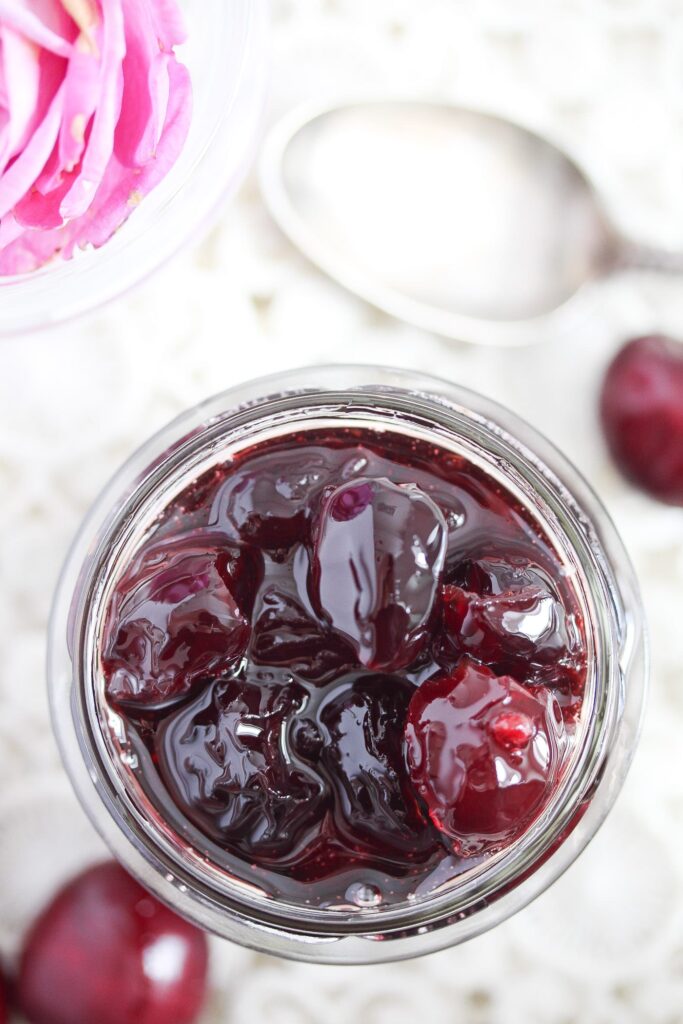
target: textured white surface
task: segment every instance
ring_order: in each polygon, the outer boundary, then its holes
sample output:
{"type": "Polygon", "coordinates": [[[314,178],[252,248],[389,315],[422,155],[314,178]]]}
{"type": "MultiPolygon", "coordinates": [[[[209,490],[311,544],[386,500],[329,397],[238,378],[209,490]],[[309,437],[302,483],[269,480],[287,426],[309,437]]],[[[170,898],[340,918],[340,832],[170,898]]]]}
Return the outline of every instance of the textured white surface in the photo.
{"type": "MultiPolygon", "coordinates": [[[[50,734],[44,688],[45,631],[51,592],[70,538],[98,489],[132,449],[173,414],[215,391],[262,373],[313,362],[370,361],[428,369],[480,390],[512,406],[565,449],[601,493],[623,534],[640,574],[651,630],[653,657],[652,693],[642,744],[625,790],[603,831],[567,875],[524,913],[470,945],[400,966],[342,969],[280,963],[217,941],[213,947],[213,993],[205,1024],[347,1024],[405,1024],[421,1019],[437,1024],[677,1024],[683,1020],[683,778],[680,768],[683,730],[683,512],[656,506],[621,482],[606,457],[595,420],[595,397],[602,368],[623,338],[656,327],[683,336],[680,282],[633,277],[614,281],[598,292],[580,333],[533,350],[500,352],[460,348],[394,323],[343,293],[309,267],[271,227],[252,180],[205,243],[183,255],[137,292],[102,313],[60,331],[3,343],[0,349],[0,952],[11,957],[28,920],[60,880],[102,851],[70,793],[50,734]]],[[[274,0],[272,118],[300,100],[386,90],[474,102],[539,125],[571,149],[594,175],[618,224],[644,238],[683,247],[683,2],[672,0],[274,0]]]]}

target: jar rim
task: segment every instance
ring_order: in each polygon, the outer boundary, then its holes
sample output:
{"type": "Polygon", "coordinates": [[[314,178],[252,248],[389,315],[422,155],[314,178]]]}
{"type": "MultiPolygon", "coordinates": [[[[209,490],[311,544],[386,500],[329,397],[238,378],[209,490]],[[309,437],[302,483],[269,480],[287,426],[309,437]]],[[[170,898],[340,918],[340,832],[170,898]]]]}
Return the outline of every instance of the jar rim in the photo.
{"type": "Polygon", "coordinates": [[[437,378],[382,367],[320,367],[264,378],[225,392],[185,413],[147,443],[127,462],[98,500],[76,540],[60,582],[52,618],[49,656],[53,718],[65,763],[85,808],[123,863],[162,899],[209,929],[260,949],[300,958],[340,962],[366,962],[415,955],[470,937],[518,909],[550,884],[584,848],[611,806],[630,762],[642,712],[646,662],[639,599],[633,571],[617,535],[602,506],[568,461],[532,428],[499,405],[437,378]],[[130,530],[173,466],[197,476],[189,454],[211,449],[219,457],[228,429],[270,426],[278,416],[290,431],[324,410],[334,409],[345,423],[362,408],[370,418],[384,408],[403,415],[398,430],[405,432],[408,415],[434,429],[441,427],[463,441],[463,432],[489,456],[501,460],[507,487],[515,473],[538,493],[571,545],[590,600],[595,648],[591,715],[566,775],[541,814],[517,842],[458,879],[451,889],[402,904],[351,913],[301,907],[270,898],[253,898],[244,888],[228,891],[206,870],[200,878],[162,835],[162,823],[142,814],[98,737],[94,695],[92,610],[103,595],[102,553],[112,549],[112,532],[124,521],[130,530]],[[72,628],[74,669],[64,659],[66,630],[72,628]],[[70,590],[78,595],[70,628],[64,610],[72,603],[70,590]]]}

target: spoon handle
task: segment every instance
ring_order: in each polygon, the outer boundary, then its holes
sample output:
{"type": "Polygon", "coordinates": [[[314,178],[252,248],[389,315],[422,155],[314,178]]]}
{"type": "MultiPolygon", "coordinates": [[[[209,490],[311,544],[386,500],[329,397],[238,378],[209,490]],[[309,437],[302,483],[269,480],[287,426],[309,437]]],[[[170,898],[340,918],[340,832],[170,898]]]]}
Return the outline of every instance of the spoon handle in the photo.
{"type": "Polygon", "coordinates": [[[678,274],[683,274],[683,252],[667,250],[635,243],[626,242],[621,249],[617,263],[617,269],[630,270],[637,270],[678,274]]]}

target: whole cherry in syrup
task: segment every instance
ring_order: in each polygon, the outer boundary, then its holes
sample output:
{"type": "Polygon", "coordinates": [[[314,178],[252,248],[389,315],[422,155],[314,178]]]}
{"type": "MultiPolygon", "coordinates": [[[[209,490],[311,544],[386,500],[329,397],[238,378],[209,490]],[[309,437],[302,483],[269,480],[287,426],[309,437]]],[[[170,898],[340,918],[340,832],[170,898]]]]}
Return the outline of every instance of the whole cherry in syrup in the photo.
{"type": "Polygon", "coordinates": [[[434,608],[445,559],[447,528],[443,514],[432,499],[414,486],[393,484],[387,479],[361,478],[336,487],[323,500],[314,532],[312,586],[318,610],[330,623],[334,631],[349,639],[360,663],[369,668],[395,670],[407,667],[416,660],[429,639],[429,620],[434,608]]]}
{"type": "Polygon", "coordinates": [[[453,674],[430,679],[415,691],[408,714],[407,739],[411,778],[429,810],[432,821],[462,855],[495,851],[509,844],[531,823],[553,786],[566,741],[564,726],[558,703],[549,690],[540,686],[531,691],[508,676],[499,677],[489,668],[464,659],[453,674]]]}

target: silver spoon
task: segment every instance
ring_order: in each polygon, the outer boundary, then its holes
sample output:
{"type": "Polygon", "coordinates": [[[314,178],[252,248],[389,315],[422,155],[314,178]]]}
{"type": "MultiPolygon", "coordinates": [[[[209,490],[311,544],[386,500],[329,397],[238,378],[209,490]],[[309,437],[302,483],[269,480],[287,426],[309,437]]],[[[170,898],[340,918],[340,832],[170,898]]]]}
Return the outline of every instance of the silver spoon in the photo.
{"type": "Polygon", "coordinates": [[[587,176],[566,154],[544,138],[499,116],[439,103],[415,101],[378,101],[293,111],[277,124],[266,141],[260,167],[261,189],[272,216],[292,242],[332,278],[373,305],[408,323],[456,339],[485,344],[522,344],[539,339],[579,310],[577,299],[587,286],[612,272],[630,267],[683,273],[683,254],[660,252],[626,241],[609,221],[587,176]]]}

